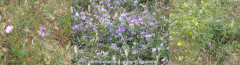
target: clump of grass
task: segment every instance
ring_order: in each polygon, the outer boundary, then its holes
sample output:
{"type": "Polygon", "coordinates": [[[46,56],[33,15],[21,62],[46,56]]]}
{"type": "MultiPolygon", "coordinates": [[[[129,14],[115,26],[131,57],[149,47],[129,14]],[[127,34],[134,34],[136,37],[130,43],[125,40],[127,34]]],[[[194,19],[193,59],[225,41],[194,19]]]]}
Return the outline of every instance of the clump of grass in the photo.
{"type": "MultiPolygon", "coordinates": [[[[88,64],[88,62],[92,60],[107,61],[148,61],[155,61],[158,63],[148,63],[151,64],[166,64],[168,61],[168,49],[169,51],[168,42],[168,34],[167,29],[168,23],[163,13],[166,8],[160,1],[153,2],[141,3],[137,0],[133,1],[121,0],[120,1],[116,0],[95,1],[95,0],[82,2],[83,0],[72,1],[72,10],[73,8],[72,17],[72,42],[71,40],[72,46],[72,64],[88,64]],[[90,5],[82,5],[86,2],[90,5]],[[154,6],[146,6],[150,4],[154,6]]],[[[138,62],[134,64],[139,64],[138,62]]],[[[125,64],[127,63],[122,63],[125,64]]]]}
{"type": "Polygon", "coordinates": [[[171,37],[172,41],[170,44],[171,48],[173,48],[170,54],[173,60],[173,62],[177,62],[179,64],[233,64],[237,62],[229,62],[225,59],[228,59],[228,56],[232,56],[233,53],[238,53],[238,51],[233,51],[237,49],[239,41],[237,38],[239,37],[237,22],[235,21],[239,21],[237,16],[230,13],[235,13],[235,14],[239,13],[237,8],[235,8],[236,3],[240,3],[238,2],[216,0],[210,1],[204,0],[202,1],[170,1],[172,6],[170,16],[171,23],[170,24],[171,37]],[[232,11],[229,10],[231,9],[232,11]],[[178,57],[173,57],[176,56],[178,57]],[[195,62],[190,62],[193,61],[195,62]]]}
{"type": "Polygon", "coordinates": [[[70,52],[69,50],[70,42],[69,37],[70,39],[70,29],[69,31],[70,25],[70,15],[66,14],[68,10],[67,9],[67,5],[69,1],[65,0],[60,1],[56,0],[42,1],[34,1],[36,0],[28,1],[7,1],[5,0],[4,3],[9,2],[9,4],[8,5],[4,4],[2,8],[1,6],[1,11],[3,11],[4,12],[0,15],[2,16],[1,23],[1,29],[0,27],[1,32],[0,41],[4,42],[0,42],[1,50],[0,60],[2,65],[7,64],[7,65],[16,64],[70,64],[70,57],[68,56],[70,52]],[[12,32],[11,33],[7,33],[4,31],[6,26],[13,26],[12,32]],[[57,40],[60,39],[61,37],[61,40],[57,40]]]}

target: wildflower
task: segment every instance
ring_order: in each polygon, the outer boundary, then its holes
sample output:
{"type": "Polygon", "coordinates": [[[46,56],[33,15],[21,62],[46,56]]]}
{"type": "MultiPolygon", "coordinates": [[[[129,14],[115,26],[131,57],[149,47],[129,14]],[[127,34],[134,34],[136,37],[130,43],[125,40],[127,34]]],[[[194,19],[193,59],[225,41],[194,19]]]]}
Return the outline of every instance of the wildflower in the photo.
{"type": "Polygon", "coordinates": [[[189,33],[192,34],[192,32],[189,33]]]}
{"type": "Polygon", "coordinates": [[[191,13],[192,13],[192,10],[188,11],[191,13]]]}
{"type": "Polygon", "coordinates": [[[190,26],[187,26],[187,28],[190,28],[190,26]]]}
{"type": "Polygon", "coordinates": [[[83,16],[81,17],[83,21],[84,20],[86,19],[86,16],[83,16]]]}
{"type": "Polygon", "coordinates": [[[134,6],[136,6],[136,3],[139,1],[135,0],[134,2],[134,6]]]}
{"type": "Polygon", "coordinates": [[[179,9],[179,13],[181,10],[182,9],[179,9]]]}
{"type": "Polygon", "coordinates": [[[196,4],[193,5],[196,6],[196,4]]]}
{"type": "Polygon", "coordinates": [[[152,48],[152,52],[155,52],[157,49],[156,48],[152,48]]]}
{"type": "Polygon", "coordinates": [[[146,13],[148,11],[146,10],[145,10],[141,13],[146,13]]]}
{"type": "Polygon", "coordinates": [[[57,43],[59,43],[61,39],[60,37],[57,43]]]}
{"type": "Polygon", "coordinates": [[[98,55],[99,55],[102,53],[100,52],[95,53],[98,55]]]}
{"type": "Polygon", "coordinates": [[[135,45],[136,45],[136,42],[132,43],[135,45]]]}
{"type": "Polygon", "coordinates": [[[200,2],[203,4],[203,1],[200,2]]]}
{"type": "Polygon", "coordinates": [[[84,58],[81,58],[80,61],[83,62],[84,62],[84,58]]]}
{"type": "Polygon", "coordinates": [[[196,21],[194,20],[193,18],[192,22],[196,21]]]}
{"type": "Polygon", "coordinates": [[[171,32],[174,33],[176,32],[171,32]]]}
{"type": "Polygon", "coordinates": [[[161,58],[161,61],[165,61],[165,56],[162,60],[161,58]]]}
{"type": "Polygon", "coordinates": [[[46,29],[43,25],[41,28],[40,26],[40,31],[38,31],[38,32],[41,37],[41,38],[45,36],[48,36],[49,34],[50,33],[46,33],[46,29]]]}
{"type": "Polygon", "coordinates": [[[168,7],[165,9],[169,9],[169,7],[168,7]]]}
{"type": "Polygon", "coordinates": [[[79,13],[77,12],[76,11],[75,16],[79,16],[79,13]]]}
{"type": "Polygon", "coordinates": [[[92,38],[92,36],[89,36],[89,38],[92,38]]]}
{"type": "Polygon", "coordinates": [[[187,52],[187,50],[184,51],[187,52]]]}
{"type": "Polygon", "coordinates": [[[138,50],[135,50],[131,53],[135,54],[138,54],[138,50]]]}
{"type": "Polygon", "coordinates": [[[161,43],[160,46],[163,46],[163,43],[161,43]]]}
{"type": "Polygon", "coordinates": [[[200,9],[200,13],[202,13],[202,9],[200,9]]]}
{"type": "Polygon", "coordinates": [[[197,27],[199,23],[197,22],[195,24],[197,27]]]}
{"type": "Polygon", "coordinates": [[[183,58],[183,56],[179,56],[179,60],[180,62],[183,58]]]}
{"type": "Polygon", "coordinates": [[[182,4],[185,6],[186,6],[186,3],[182,4]]]}
{"type": "Polygon", "coordinates": [[[210,41],[208,45],[211,46],[211,42],[210,41]]]}
{"type": "Polygon", "coordinates": [[[127,29],[124,27],[122,27],[121,30],[124,31],[127,29]]]}
{"type": "Polygon", "coordinates": [[[180,42],[178,42],[178,46],[182,45],[182,43],[180,42]]]}
{"type": "Polygon", "coordinates": [[[172,15],[173,14],[169,14],[170,18],[172,15]]]}
{"type": "Polygon", "coordinates": [[[144,26],[140,27],[143,29],[146,29],[146,27],[144,26]]]}
{"type": "Polygon", "coordinates": [[[101,4],[104,2],[102,1],[98,2],[101,4]]]}
{"type": "Polygon", "coordinates": [[[13,28],[13,26],[7,26],[5,30],[6,33],[11,33],[13,28]]]}
{"type": "Polygon", "coordinates": [[[145,37],[148,37],[146,38],[153,36],[149,34],[145,35],[145,37]]]}
{"type": "Polygon", "coordinates": [[[167,49],[168,50],[169,50],[169,46],[165,48],[167,49]]]}
{"type": "Polygon", "coordinates": [[[218,19],[217,22],[222,21],[218,19]]]}

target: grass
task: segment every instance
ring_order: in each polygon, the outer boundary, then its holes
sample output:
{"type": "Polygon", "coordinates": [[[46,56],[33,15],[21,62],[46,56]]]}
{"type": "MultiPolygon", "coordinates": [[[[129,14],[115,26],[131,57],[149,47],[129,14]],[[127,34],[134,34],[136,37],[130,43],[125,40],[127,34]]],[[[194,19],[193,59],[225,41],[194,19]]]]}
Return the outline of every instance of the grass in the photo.
{"type": "MultiPolygon", "coordinates": [[[[121,61],[121,65],[122,64],[128,64],[122,61],[156,61],[156,63],[146,63],[147,64],[152,64],[156,65],[163,64],[167,64],[169,59],[168,34],[167,30],[168,26],[168,22],[166,14],[168,14],[168,10],[166,10],[167,4],[165,4],[160,1],[154,1],[154,0],[141,3],[136,1],[120,0],[112,0],[110,1],[106,0],[102,1],[98,1],[92,0],[93,1],[77,0],[72,0],[72,24],[71,22],[72,29],[72,36],[71,40],[72,46],[72,50],[71,54],[72,58],[71,60],[73,65],[84,64],[89,64],[87,63],[94,60],[103,61],[121,61]]],[[[145,63],[139,63],[141,64],[145,64],[145,63]]],[[[134,63],[135,64],[140,64],[138,63],[134,63]]],[[[100,64],[102,63],[97,63],[100,64]]],[[[112,64],[114,63],[109,63],[112,64]]]]}
{"type": "Polygon", "coordinates": [[[66,0],[60,0],[62,1],[56,0],[41,1],[29,0],[23,0],[19,1],[15,0],[11,1],[3,0],[5,1],[1,1],[0,6],[1,11],[0,16],[0,30],[1,34],[0,35],[0,53],[1,51],[0,57],[0,61],[1,65],[8,64],[6,65],[19,64],[45,64],[49,65],[70,64],[70,50],[69,52],[70,46],[70,14],[69,16],[70,11],[68,3],[70,3],[70,1],[66,0]],[[49,35],[41,38],[38,31],[39,31],[42,26],[46,28],[46,33],[49,33],[49,35]],[[13,28],[11,33],[7,33],[4,31],[7,26],[11,26],[15,27],[13,28]]]}
{"type": "Polygon", "coordinates": [[[170,0],[170,7],[171,11],[170,16],[170,22],[169,26],[170,36],[170,49],[171,47],[170,55],[171,59],[170,64],[193,64],[214,65],[234,65],[239,64],[239,59],[236,58],[240,58],[239,53],[239,35],[240,33],[238,33],[239,29],[239,21],[239,10],[239,6],[238,8],[239,1],[227,0],[204,0],[200,1],[192,0],[182,1],[170,0]]]}

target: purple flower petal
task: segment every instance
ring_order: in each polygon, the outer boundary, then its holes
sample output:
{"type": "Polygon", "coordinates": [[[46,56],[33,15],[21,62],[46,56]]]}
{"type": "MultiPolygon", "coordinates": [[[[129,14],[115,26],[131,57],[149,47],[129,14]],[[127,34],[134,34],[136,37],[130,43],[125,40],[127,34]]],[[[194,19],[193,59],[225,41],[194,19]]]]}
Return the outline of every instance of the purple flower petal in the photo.
{"type": "Polygon", "coordinates": [[[6,33],[11,33],[13,28],[13,26],[7,26],[5,30],[6,33]]]}

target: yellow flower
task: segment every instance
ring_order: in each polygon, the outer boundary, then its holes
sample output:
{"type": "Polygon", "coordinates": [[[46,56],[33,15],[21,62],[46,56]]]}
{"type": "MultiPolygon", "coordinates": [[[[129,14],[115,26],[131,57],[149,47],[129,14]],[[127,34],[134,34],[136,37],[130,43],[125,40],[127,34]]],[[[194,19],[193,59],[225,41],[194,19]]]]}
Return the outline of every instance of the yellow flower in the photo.
{"type": "Polygon", "coordinates": [[[193,5],[196,6],[196,4],[193,5]]]}
{"type": "Polygon", "coordinates": [[[200,9],[200,12],[202,12],[202,9],[200,9]]]}
{"type": "Polygon", "coordinates": [[[179,60],[180,62],[183,58],[183,56],[179,56],[179,60]]]}
{"type": "Polygon", "coordinates": [[[199,23],[197,22],[195,24],[197,27],[199,23]]]}
{"type": "Polygon", "coordinates": [[[188,11],[191,13],[192,11],[193,10],[188,11]]]}
{"type": "Polygon", "coordinates": [[[179,9],[179,13],[181,10],[182,9],[179,9]]]}
{"type": "Polygon", "coordinates": [[[187,52],[187,50],[184,51],[187,52]]]}
{"type": "Polygon", "coordinates": [[[207,10],[204,11],[207,12],[207,10]]]}
{"type": "Polygon", "coordinates": [[[182,45],[182,43],[180,42],[178,42],[178,46],[182,45]]]}
{"type": "Polygon", "coordinates": [[[233,26],[233,24],[230,25],[233,26]]]}
{"type": "Polygon", "coordinates": [[[182,4],[185,6],[186,6],[186,3],[182,4]]]}
{"type": "Polygon", "coordinates": [[[204,37],[205,39],[205,34],[204,37]]]}
{"type": "Polygon", "coordinates": [[[170,18],[172,15],[173,14],[169,14],[170,18]]]}
{"type": "Polygon", "coordinates": [[[184,16],[185,18],[185,15],[184,16]]]}
{"type": "Polygon", "coordinates": [[[201,1],[202,4],[205,2],[201,1]]]}
{"type": "Polygon", "coordinates": [[[187,26],[187,28],[190,28],[190,26],[187,26]]]}
{"type": "Polygon", "coordinates": [[[171,32],[174,33],[176,32],[171,32]]]}
{"type": "Polygon", "coordinates": [[[191,21],[194,22],[194,19],[191,21]]]}
{"type": "Polygon", "coordinates": [[[192,34],[192,32],[189,33],[192,34]]]}

